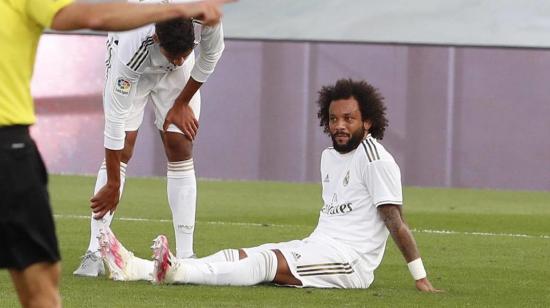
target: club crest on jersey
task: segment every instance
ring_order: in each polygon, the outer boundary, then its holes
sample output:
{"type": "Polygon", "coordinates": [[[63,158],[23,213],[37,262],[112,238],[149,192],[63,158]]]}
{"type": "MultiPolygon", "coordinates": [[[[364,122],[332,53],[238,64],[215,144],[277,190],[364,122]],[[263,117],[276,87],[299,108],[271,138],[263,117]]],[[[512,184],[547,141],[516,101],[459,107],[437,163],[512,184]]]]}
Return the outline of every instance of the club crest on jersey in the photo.
{"type": "Polygon", "coordinates": [[[131,87],[132,86],[131,82],[121,77],[119,77],[116,82],[115,89],[114,91],[118,94],[123,95],[121,96],[126,96],[130,93],[131,87]]]}
{"type": "Polygon", "coordinates": [[[350,176],[350,171],[348,170],[345,177],[344,178],[343,182],[343,186],[347,186],[349,184],[350,176]]]}

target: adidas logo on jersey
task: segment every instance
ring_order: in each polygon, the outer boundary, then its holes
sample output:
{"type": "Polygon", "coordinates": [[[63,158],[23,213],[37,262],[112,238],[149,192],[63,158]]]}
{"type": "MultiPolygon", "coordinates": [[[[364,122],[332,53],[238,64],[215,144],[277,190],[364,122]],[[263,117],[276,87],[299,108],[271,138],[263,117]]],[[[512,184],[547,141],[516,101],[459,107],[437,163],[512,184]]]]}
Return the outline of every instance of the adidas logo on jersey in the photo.
{"type": "Polygon", "coordinates": [[[324,180],[325,183],[329,183],[330,182],[329,175],[330,174],[327,174],[324,180]]]}
{"type": "Polygon", "coordinates": [[[301,255],[295,252],[291,252],[296,262],[297,261],[301,258],[301,255]]]}

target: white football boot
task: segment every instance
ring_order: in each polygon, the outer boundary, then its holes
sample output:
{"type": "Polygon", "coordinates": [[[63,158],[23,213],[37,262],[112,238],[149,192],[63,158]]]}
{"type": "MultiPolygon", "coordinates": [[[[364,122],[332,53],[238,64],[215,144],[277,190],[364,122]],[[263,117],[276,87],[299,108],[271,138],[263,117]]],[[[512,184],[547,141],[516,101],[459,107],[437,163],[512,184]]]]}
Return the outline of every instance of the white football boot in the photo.
{"type": "Polygon", "coordinates": [[[134,256],[132,252],[128,251],[117,239],[110,229],[105,229],[100,231],[99,242],[101,255],[103,260],[106,264],[110,272],[109,278],[118,281],[152,280],[152,261],[141,259],[134,256]]]}
{"type": "Polygon", "coordinates": [[[82,256],[82,260],[79,266],[73,273],[73,275],[89,277],[96,277],[100,275],[105,275],[105,268],[99,252],[98,251],[94,252],[88,250],[84,256],[82,256]]]}
{"type": "Polygon", "coordinates": [[[174,276],[180,265],[180,263],[169,250],[167,237],[163,235],[159,235],[158,237],[154,239],[153,244],[151,248],[153,251],[153,259],[154,263],[153,278],[153,284],[172,283],[176,283],[174,276]]]}

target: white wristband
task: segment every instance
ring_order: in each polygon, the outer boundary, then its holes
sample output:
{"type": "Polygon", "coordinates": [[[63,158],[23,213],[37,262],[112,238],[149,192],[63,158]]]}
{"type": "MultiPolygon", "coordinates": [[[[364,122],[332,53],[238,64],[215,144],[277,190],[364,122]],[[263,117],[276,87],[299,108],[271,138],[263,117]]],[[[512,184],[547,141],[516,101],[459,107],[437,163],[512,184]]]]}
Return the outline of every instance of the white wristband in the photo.
{"type": "Polygon", "coordinates": [[[418,258],[408,263],[408,267],[411,274],[414,280],[418,280],[426,277],[427,275],[421,259],[422,258],[418,258]]]}

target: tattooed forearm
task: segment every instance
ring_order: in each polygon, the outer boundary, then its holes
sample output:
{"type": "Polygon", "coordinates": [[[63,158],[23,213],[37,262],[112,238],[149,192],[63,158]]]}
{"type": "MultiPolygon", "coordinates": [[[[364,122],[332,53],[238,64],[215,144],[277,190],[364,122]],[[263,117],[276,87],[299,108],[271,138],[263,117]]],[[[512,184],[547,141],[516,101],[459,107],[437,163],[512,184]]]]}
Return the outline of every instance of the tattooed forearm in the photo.
{"type": "Polygon", "coordinates": [[[383,220],[385,224],[389,231],[393,234],[397,232],[403,223],[400,213],[397,207],[398,206],[390,205],[384,205],[380,207],[380,212],[381,210],[383,220]]]}
{"type": "Polygon", "coordinates": [[[388,204],[377,207],[379,212],[394,241],[402,253],[408,263],[420,257],[414,238],[409,228],[404,222],[402,218],[400,207],[397,205],[388,204]]]}

